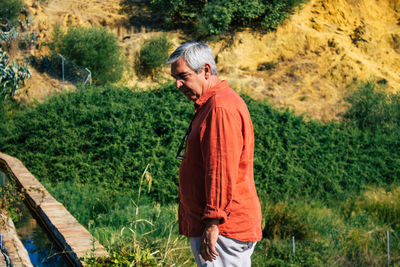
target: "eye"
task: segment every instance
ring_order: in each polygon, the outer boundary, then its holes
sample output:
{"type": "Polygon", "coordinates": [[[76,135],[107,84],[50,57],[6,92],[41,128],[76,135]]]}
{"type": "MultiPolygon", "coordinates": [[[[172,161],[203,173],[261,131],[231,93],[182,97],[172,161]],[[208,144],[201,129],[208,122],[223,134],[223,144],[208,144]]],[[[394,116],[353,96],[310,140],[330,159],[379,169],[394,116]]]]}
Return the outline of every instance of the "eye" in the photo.
{"type": "Polygon", "coordinates": [[[186,80],[189,76],[189,74],[183,74],[182,76],[181,74],[179,78],[183,80],[186,80]]]}

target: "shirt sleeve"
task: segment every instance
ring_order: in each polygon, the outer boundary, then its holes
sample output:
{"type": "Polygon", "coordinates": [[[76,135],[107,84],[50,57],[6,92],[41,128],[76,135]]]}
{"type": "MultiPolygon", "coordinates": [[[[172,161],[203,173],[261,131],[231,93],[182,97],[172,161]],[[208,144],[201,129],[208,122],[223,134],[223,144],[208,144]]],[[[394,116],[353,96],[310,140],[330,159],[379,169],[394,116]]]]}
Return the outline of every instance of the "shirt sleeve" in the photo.
{"type": "Polygon", "coordinates": [[[242,126],[240,115],[229,111],[224,108],[219,107],[211,110],[200,132],[200,144],[205,173],[205,183],[206,205],[201,219],[218,219],[222,225],[228,218],[230,213],[230,205],[232,201],[239,168],[240,159],[243,146],[242,126]]]}

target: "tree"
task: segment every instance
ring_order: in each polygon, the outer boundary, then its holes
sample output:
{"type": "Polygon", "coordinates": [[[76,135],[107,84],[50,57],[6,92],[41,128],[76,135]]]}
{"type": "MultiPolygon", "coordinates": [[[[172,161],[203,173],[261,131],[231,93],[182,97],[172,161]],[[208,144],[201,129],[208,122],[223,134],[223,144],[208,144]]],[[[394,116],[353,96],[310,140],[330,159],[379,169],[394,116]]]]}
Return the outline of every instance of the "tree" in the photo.
{"type": "Polygon", "coordinates": [[[23,6],[23,1],[21,0],[1,0],[0,3],[0,22],[1,26],[5,27],[9,26],[7,27],[13,26],[17,20],[19,14],[22,10],[23,6]]]}

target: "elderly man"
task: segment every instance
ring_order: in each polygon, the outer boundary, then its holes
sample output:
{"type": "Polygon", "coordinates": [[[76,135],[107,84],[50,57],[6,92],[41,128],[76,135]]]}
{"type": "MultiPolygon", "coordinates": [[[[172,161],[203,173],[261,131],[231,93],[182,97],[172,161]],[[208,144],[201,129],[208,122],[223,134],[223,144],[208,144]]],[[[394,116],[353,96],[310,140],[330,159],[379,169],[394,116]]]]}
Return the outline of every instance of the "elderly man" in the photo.
{"type": "Polygon", "coordinates": [[[190,237],[192,251],[198,266],[237,266],[242,267],[251,265],[250,258],[256,243],[262,238],[261,227],[261,210],[254,183],[253,170],[254,135],[251,119],[245,102],[231,89],[226,81],[222,81],[218,78],[216,65],[210,47],[202,43],[192,42],[181,45],[170,56],[166,64],[171,64],[171,75],[176,81],[176,87],[190,100],[194,101],[195,111],[193,119],[179,149],[177,158],[182,159],[179,172],[179,228],[180,234],[190,237]]]}

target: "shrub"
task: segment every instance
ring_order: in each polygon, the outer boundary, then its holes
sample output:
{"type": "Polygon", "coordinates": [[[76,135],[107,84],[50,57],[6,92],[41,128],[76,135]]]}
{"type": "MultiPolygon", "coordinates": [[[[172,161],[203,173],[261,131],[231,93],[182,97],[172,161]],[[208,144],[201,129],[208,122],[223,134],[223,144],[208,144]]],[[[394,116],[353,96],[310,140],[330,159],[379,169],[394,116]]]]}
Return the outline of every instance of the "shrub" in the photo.
{"type": "Polygon", "coordinates": [[[197,24],[196,25],[198,34],[206,36],[209,35],[217,35],[226,32],[229,28],[233,16],[232,12],[230,8],[226,6],[221,6],[219,2],[208,2],[203,9],[201,14],[198,18],[197,24]]]}
{"type": "Polygon", "coordinates": [[[14,25],[18,18],[19,14],[22,10],[23,6],[23,1],[21,0],[4,0],[0,1],[0,14],[1,14],[0,18],[0,22],[1,26],[9,28],[9,27],[14,25]]]}
{"type": "Polygon", "coordinates": [[[133,92],[126,88],[116,88],[111,86],[99,87],[83,88],[75,92],[67,93],[51,98],[44,103],[27,109],[13,117],[14,125],[9,124],[7,133],[0,131],[0,146],[4,152],[17,153],[19,157],[36,176],[52,183],[64,181],[100,184],[105,188],[137,188],[138,179],[148,163],[151,167],[153,176],[158,178],[153,180],[151,199],[159,201],[169,201],[177,199],[177,179],[179,163],[175,158],[175,154],[190,119],[192,106],[174,86],[169,86],[163,90],[141,92],[133,92]],[[21,155],[16,151],[28,151],[21,155]]]}
{"type": "Polygon", "coordinates": [[[391,131],[400,125],[400,94],[387,94],[382,87],[377,86],[374,81],[370,81],[363,84],[350,94],[346,99],[351,105],[351,106],[344,115],[346,121],[356,125],[359,128],[365,130],[370,130],[374,132],[381,130],[387,130],[391,131]]]}
{"type": "Polygon", "coordinates": [[[207,1],[159,0],[152,0],[150,3],[154,12],[161,13],[165,20],[166,24],[181,28],[185,28],[191,32],[194,24],[196,30],[195,34],[202,36],[216,35],[246,27],[250,27],[254,29],[263,31],[274,29],[288,17],[300,3],[306,0],[284,0],[280,1],[274,0],[219,0],[207,1]]]}
{"type": "Polygon", "coordinates": [[[154,13],[158,13],[162,16],[167,27],[175,26],[180,25],[179,27],[192,26],[199,12],[207,1],[201,0],[185,1],[187,0],[150,0],[150,6],[154,13]]]}
{"type": "Polygon", "coordinates": [[[55,27],[53,33],[52,39],[49,46],[50,46],[54,53],[59,53],[76,64],[85,67],[89,68],[92,73],[93,81],[98,84],[104,84],[108,82],[115,82],[121,79],[124,68],[124,62],[116,35],[103,28],[96,28],[76,27],[70,28],[64,33],[59,27],[55,27]]]}
{"type": "Polygon", "coordinates": [[[274,29],[286,19],[288,18],[289,14],[290,13],[284,11],[288,7],[283,3],[277,2],[279,3],[272,4],[268,4],[265,6],[266,10],[265,15],[262,19],[260,25],[263,28],[267,30],[272,30],[274,29]]]}
{"type": "Polygon", "coordinates": [[[159,69],[164,65],[169,55],[169,50],[172,45],[167,39],[166,35],[160,35],[147,40],[144,44],[140,50],[137,64],[137,70],[139,74],[146,76],[154,76],[159,69]]]}

